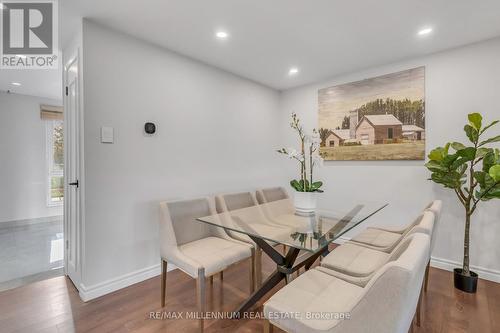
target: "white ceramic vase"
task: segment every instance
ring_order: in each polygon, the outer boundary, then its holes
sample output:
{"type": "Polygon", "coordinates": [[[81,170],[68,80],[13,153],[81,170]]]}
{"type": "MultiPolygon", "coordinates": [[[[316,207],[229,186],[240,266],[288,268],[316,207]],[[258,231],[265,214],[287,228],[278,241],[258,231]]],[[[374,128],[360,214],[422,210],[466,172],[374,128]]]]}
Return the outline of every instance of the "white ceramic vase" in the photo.
{"type": "Polygon", "coordinates": [[[297,215],[311,215],[315,213],[316,207],[317,192],[301,192],[295,191],[294,196],[294,204],[297,215]]]}

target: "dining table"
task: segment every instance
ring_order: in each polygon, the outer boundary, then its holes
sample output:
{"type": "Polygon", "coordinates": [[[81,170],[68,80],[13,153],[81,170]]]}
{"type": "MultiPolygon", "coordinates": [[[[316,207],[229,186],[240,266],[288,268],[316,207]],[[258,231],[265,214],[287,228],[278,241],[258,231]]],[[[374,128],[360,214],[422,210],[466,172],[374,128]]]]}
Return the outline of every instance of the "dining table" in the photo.
{"type": "Polygon", "coordinates": [[[222,228],[230,235],[238,233],[241,239],[242,234],[257,250],[266,253],[275,264],[277,269],[263,282],[258,278],[257,288],[239,307],[235,312],[239,316],[250,310],[256,303],[283,280],[290,284],[293,278],[293,274],[302,268],[308,271],[317,259],[329,253],[329,245],[385,208],[389,204],[381,202],[364,202],[353,200],[340,199],[321,206],[309,213],[297,213],[292,199],[283,199],[271,202],[198,218],[199,222],[222,228]],[[279,244],[288,250],[281,254],[276,248],[279,244]]]}

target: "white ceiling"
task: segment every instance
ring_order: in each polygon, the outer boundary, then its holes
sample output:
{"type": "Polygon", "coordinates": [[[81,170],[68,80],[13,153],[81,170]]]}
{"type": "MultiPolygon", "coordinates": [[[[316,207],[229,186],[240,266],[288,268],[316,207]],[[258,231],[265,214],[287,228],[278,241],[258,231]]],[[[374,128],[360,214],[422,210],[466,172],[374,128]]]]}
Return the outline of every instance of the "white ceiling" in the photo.
{"type": "Polygon", "coordinates": [[[281,90],[308,83],[339,74],[426,54],[494,37],[500,35],[500,1],[495,0],[306,0],[122,0],[65,0],[60,2],[64,10],[76,16],[88,17],[94,21],[242,76],[281,90]],[[213,38],[216,29],[226,29],[230,36],[229,40],[222,42],[213,38]],[[418,30],[426,26],[431,26],[435,29],[432,35],[422,38],[416,35],[418,30]],[[287,75],[290,66],[297,66],[301,72],[292,78],[287,75]]]}
{"type": "MultiPolygon", "coordinates": [[[[302,85],[340,74],[427,54],[495,37],[500,35],[500,1],[496,0],[327,0],[212,0],[208,1],[196,0],[60,0],[61,36],[63,46],[67,43],[77,26],[79,17],[85,17],[102,24],[209,64],[280,90],[302,85]],[[231,35],[227,41],[219,41],[213,36],[218,29],[224,29],[231,35]],[[433,33],[425,37],[417,37],[417,30],[428,26],[434,27],[433,33]],[[301,69],[298,75],[290,77],[287,72],[292,65],[301,69]]],[[[23,93],[49,97],[60,96],[60,73],[24,73],[0,71],[0,89],[9,88],[23,93]],[[9,82],[24,81],[22,87],[13,89],[9,82]]]]}
{"type": "Polygon", "coordinates": [[[62,70],[60,68],[56,70],[10,70],[0,69],[0,91],[9,91],[13,93],[35,96],[53,99],[59,102],[62,100],[62,70]],[[12,85],[12,82],[22,83],[21,87],[12,85]]]}

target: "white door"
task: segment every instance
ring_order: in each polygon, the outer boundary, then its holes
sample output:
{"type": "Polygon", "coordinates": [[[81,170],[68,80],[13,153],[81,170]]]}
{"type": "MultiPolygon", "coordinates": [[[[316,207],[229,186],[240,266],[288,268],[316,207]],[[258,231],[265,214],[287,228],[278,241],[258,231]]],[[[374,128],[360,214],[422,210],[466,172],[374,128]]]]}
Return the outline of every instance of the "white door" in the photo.
{"type": "Polygon", "coordinates": [[[81,226],[80,225],[80,192],[81,188],[80,169],[80,105],[79,100],[80,96],[79,89],[79,60],[77,55],[64,66],[65,85],[64,103],[65,107],[65,134],[64,138],[65,146],[65,208],[64,215],[65,259],[65,271],[77,288],[79,288],[81,279],[80,245],[81,226]]]}

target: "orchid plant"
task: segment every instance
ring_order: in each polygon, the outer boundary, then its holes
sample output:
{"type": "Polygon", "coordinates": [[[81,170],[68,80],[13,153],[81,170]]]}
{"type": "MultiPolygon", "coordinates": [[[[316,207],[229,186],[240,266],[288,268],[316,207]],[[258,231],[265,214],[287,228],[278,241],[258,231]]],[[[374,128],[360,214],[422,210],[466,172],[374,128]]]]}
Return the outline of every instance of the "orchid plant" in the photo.
{"type": "Polygon", "coordinates": [[[292,113],[292,120],[290,124],[291,128],[296,131],[299,137],[301,147],[299,151],[294,148],[282,148],[276,151],[279,153],[286,155],[291,159],[296,160],[300,166],[300,178],[291,180],[290,184],[297,192],[324,192],[320,189],[323,184],[321,181],[313,181],[313,175],[314,167],[323,164],[323,159],[319,150],[321,140],[317,130],[313,128],[312,135],[306,135],[300,120],[295,113],[292,113]]]}

